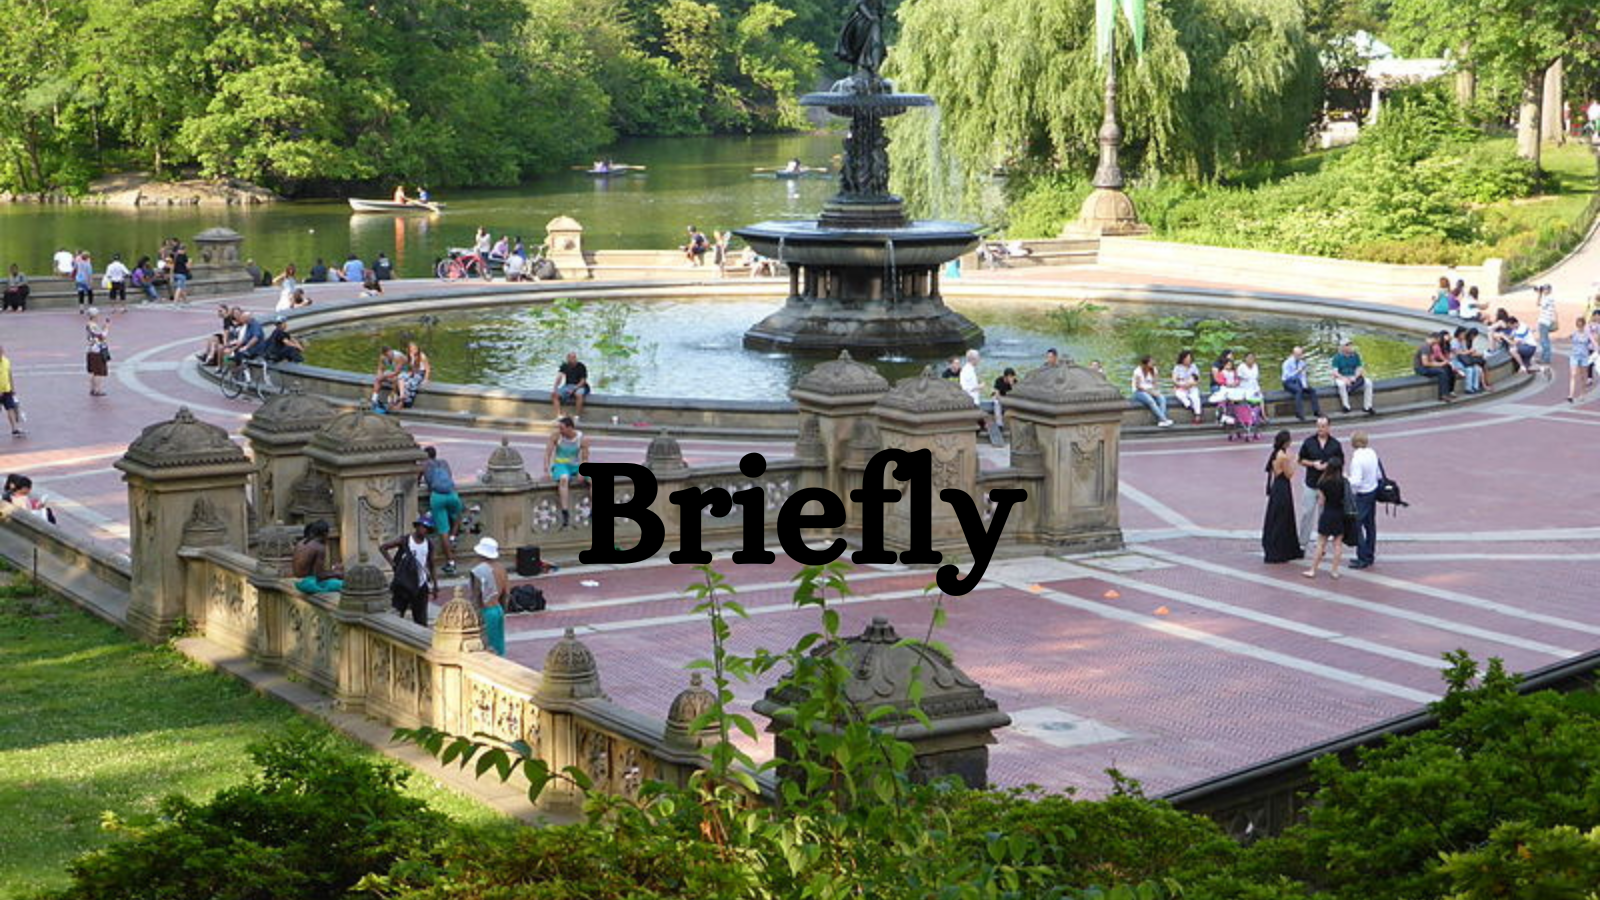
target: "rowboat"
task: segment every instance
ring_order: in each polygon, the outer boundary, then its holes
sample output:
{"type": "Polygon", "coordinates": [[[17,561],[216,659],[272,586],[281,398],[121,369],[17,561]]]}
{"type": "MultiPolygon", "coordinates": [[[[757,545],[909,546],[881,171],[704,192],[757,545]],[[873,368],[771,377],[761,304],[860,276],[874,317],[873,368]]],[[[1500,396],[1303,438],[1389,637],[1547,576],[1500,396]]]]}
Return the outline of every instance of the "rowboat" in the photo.
{"type": "Polygon", "coordinates": [[[445,204],[433,202],[423,202],[414,200],[403,202],[388,200],[376,200],[351,198],[347,201],[354,212],[379,213],[402,213],[406,212],[419,213],[439,213],[445,204]]]}
{"type": "Polygon", "coordinates": [[[753,175],[757,177],[770,177],[782,180],[795,180],[805,178],[809,176],[826,176],[831,174],[831,169],[824,167],[803,166],[798,169],[760,167],[753,170],[753,175]]]}
{"type": "Polygon", "coordinates": [[[634,172],[644,172],[647,167],[643,165],[621,164],[613,164],[607,168],[598,168],[578,166],[573,167],[587,175],[595,177],[606,177],[627,175],[634,172]]]}

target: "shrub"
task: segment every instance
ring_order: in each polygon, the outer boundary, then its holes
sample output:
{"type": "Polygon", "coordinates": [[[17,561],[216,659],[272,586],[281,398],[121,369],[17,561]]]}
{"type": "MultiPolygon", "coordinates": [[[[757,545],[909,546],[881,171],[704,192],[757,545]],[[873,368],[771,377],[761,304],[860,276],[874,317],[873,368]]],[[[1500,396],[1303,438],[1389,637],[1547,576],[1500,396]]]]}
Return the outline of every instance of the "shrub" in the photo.
{"type": "Polygon", "coordinates": [[[79,858],[70,867],[72,885],[52,896],[60,900],[148,900],[152,898],[206,897],[210,900],[332,900],[343,897],[362,876],[429,847],[441,835],[450,820],[399,790],[409,773],[397,765],[368,761],[335,744],[329,736],[305,731],[251,747],[250,756],[262,771],[247,783],[224,790],[202,805],[176,795],[164,801],[157,821],[146,823],[107,822],[128,839],[79,858]]]}

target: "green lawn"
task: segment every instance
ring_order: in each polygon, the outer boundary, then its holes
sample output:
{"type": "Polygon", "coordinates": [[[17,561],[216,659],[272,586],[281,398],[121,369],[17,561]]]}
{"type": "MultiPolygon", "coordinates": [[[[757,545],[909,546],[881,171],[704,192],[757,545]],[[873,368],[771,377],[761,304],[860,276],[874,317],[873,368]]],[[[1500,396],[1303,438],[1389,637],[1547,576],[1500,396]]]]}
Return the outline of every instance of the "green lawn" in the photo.
{"type": "MultiPolygon", "coordinates": [[[[98,827],[104,811],[127,817],[153,812],[162,796],[177,793],[200,799],[247,776],[253,768],[243,749],[253,741],[293,726],[325,729],[285,705],[258,696],[233,679],[203,669],[169,648],[139,645],[118,630],[51,596],[32,596],[26,583],[0,587],[0,899],[18,898],[65,883],[65,864],[78,854],[103,845],[110,838],[98,827]]],[[[482,822],[499,817],[496,812],[421,775],[414,775],[408,789],[457,819],[482,822]]],[[[350,741],[351,753],[374,752],[350,741]]],[[[0,585],[13,576],[0,571],[0,585]]]]}
{"type": "MultiPolygon", "coordinates": [[[[1513,261],[1511,275],[1515,281],[1530,276],[1553,264],[1577,245],[1583,234],[1570,233],[1600,186],[1594,153],[1578,141],[1560,147],[1546,146],[1542,151],[1541,165],[1547,175],[1547,184],[1543,195],[1519,202],[1505,201],[1484,208],[1481,212],[1492,242],[1483,254],[1484,258],[1497,257],[1513,261]]],[[[1513,152],[1514,141],[1508,138],[1503,141],[1507,153],[1513,152]]]]}

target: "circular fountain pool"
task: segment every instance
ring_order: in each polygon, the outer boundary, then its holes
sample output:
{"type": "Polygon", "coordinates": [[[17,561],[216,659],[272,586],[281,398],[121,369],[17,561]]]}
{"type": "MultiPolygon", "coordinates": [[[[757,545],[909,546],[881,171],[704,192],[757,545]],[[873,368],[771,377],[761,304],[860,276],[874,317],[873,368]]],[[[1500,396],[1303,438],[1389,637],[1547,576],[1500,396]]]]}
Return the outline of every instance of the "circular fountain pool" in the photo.
{"type": "MultiPolygon", "coordinates": [[[[316,329],[309,346],[308,363],[357,373],[371,372],[380,346],[416,340],[432,359],[435,380],[521,390],[548,390],[559,362],[570,349],[587,363],[598,392],[642,397],[769,401],[785,399],[792,382],[822,360],[743,349],[744,330],[774,308],[772,298],[628,301],[605,300],[510,306],[437,314],[409,314],[316,329]]],[[[1305,346],[1316,382],[1328,383],[1327,361],[1343,336],[1355,338],[1371,376],[1381,379],[1409,373],[1412,342],[1403,335],[1324,316],[1287,317],[1182,307],[1105,309],[1069,323],[1075,303],[987,299],[955,299],[948,304],[980,325],[987,335],[980,374],[988,384],[1008,366],[1023,374],[1039,365],[1045,350],[1053,347],[1083,364],[1100,359],[1113,383],[1127,389],[1128,376],[1140,356],[1151,353],[1164,376],[1182,348],[1197,348],[1197,363],[1205,371],[1222,345],[1259,354],[1265,389],[1278,388],[1278,365],[1293,346],[1305,346]]],[[[887,355],[871,361],[889,380],[905,377],[944,359],[887,355]]]]}

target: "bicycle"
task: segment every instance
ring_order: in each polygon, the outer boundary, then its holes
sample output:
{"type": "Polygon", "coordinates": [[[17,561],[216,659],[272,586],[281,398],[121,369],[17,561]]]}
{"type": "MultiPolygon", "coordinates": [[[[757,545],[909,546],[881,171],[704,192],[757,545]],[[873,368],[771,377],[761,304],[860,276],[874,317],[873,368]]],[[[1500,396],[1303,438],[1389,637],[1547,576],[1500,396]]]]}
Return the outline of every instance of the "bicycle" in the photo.
{"type": "Polygon", "coordinates": [[[462,249],[451,249],[448,258],[440,260],[436,267],[436,274],[439,279],[450,281],[473,277],[480,277],[486,281],[491,280],[492,275],[490,263],[475,252],[462,249]]]}
{"type": "Polygon", "coordinates": [[[239,358],[235,357],[229,359],[219,381],[219,387],[222,394],[226,399],[233,400],[248,392],[254,395],[258,401],[283,392],[283,387],[275,382],[272,376],[272,369],[263,358],[239,358]],[[251,367],[260,369],[259,377],[252,377],[251,367]]]}

